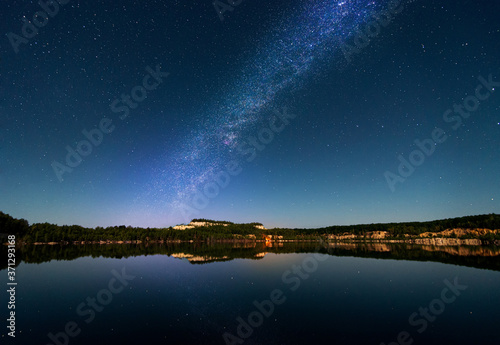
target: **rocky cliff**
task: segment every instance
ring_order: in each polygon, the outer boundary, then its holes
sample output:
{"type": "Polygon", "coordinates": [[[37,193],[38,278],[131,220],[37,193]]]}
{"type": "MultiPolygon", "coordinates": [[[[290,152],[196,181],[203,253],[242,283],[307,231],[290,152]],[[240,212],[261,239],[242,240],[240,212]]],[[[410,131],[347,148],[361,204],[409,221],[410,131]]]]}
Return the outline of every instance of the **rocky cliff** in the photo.
{"type": "MultiPolygon", "coordinates": [[[[405,239],[398,240],[390,239],[390,233],[386,231],[381,231],[367,232],[361,235],[358,235],[350,233],[344,233],[336,235],[328,235],[328,239],[333,241],[338,240],[352,240],[357,241],[362,240],[386,242],[396,242],[420,244],[424,245],[439,246],[475,245],[480,245],[485,244],[485,241],[479,238],[489,235],[495,235],[500,234],[500,230],[481,229],[449,229],[439,232],[426,232],[416,236],[412,236],[408,234],[404,235],[405,239]]],[[[497,241],[493,241],[498,245],[497,241]]]]}

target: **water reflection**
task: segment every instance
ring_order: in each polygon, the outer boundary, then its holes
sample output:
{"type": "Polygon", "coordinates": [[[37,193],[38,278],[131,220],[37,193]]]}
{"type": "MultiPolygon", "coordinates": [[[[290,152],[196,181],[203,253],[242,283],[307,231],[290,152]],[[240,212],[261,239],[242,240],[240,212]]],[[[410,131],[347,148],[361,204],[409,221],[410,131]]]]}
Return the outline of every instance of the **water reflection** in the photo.
{"type": "MultiPolygon", "coordinates": [[[[383,259],[439,262],[500,271],[500,248],[485,246],[442,246],[416,245],[396,243],[354,243],[338,242],[334,243],[304,242],[249,242],[215,243],[209,244],[205,243],[125,244],[61,245],[36,245],[24,246],[17,248],[17,265],[21,262],[32,263],[40,263],[55,260],[72,260],[82,257],[124,258],[129,257],[155,255],[164,255],[188,261],[192,264],[201,264],[238,259],[245,259],[258,260],[264,258],[266,254],[271,253],[279,254],[320,252],[334,256],[346,256],[383,259]]],[[[1,250],[5,256],[7,248],[3,245],[1,250]]],[[[0,269],[6,269],[5,263],[3,260],[0,269]]]]}

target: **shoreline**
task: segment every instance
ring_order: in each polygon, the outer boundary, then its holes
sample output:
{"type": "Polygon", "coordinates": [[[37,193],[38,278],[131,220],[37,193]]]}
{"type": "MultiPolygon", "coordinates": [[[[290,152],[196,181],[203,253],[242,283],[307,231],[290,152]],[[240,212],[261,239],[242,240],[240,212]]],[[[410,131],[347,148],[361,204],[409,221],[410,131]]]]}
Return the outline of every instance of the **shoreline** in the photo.
{"type": "MultiPolygon", "coordinates": [[[[184,243],[207,244],[242,243],[264,243],[268,244],[293,243],[307,243],[324,241],[326,236],[320,236],[315,239],[285,239],[271,240],[241,239],[185,240],[112,240],[90,241],[82,241],[36,242],[32,243],[22,242],[18,242],[17,245],[22,246],[27,246],[31,245],[38,246],[71,245],[89,245],[144,244],[177,244],[184,243]]],[[[433,246],[500,246],[500,240],[486,240],[475,238],[468,238],[466,239],[454,238],[434,237],[432,238],[418,238],[396,239],[358,239],[354,238],[348,239],[342,239],[326,238],[325,243],[329,244],[340,243],[367,244],[379,243],[396,244],[430,245],[433,246]]],[[[9,243],[3,243],[5,246],[9,243]]]]}

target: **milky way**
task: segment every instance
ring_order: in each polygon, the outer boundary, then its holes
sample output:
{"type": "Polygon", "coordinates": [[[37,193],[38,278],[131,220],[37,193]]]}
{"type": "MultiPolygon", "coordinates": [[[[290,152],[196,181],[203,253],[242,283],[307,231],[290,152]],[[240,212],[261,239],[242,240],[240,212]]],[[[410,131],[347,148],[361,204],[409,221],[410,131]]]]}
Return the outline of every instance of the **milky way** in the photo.
{"type": "Polygon", "coordinates": [[[342,65],[345,61],[341,54],[334,54],[340,51],[340,44],[354,34],[361,23],[366,22],[373,13],[384,8],[384,3],[380,2],[359,0],[355,1],[307,1],[304,6],[285,18],[275,23],[274,28],[264,39],[259,38],[259,46],[235,80],[226,82],[228,89],[222,91],[218,101],[211,104],[205,112],[203,123],[194,129],[174,151],[162,158],[163,166],[157,171],[147,197],[174,208],[182,204],[189,204],[191,196],[230,160],[237,156],[236,147],[256,125],[271,113],[277,106],[277,99],[298,89],[307,78],[321,70],[321,63],[342,65]],[[330,59],[334,55],[338,61],[330,59]]]}

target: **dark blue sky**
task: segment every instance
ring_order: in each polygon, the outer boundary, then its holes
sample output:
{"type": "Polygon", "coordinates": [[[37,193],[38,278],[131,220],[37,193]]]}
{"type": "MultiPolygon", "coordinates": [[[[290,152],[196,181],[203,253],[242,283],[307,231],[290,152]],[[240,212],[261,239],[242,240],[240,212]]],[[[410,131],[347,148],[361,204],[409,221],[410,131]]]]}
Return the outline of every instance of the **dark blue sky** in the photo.
{"type": "Polygon", "coordinates": [[[211,218],[238,222],[261,221],[267,226],[314,227],[327,225],[435,219],[499,211],[500,199],[500,91],[500,3],[493,1],[387,1],[339,0],[245,1],[218,15],[211,1],[122,1],[118,2],[61,0],[59,5],[42,6],[34,1],[12,1],[0,3],[0,210],[27,221],[90,226],[105,225],[166,226],[187,222],[192,218],[211,218]]]}

